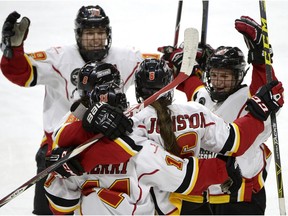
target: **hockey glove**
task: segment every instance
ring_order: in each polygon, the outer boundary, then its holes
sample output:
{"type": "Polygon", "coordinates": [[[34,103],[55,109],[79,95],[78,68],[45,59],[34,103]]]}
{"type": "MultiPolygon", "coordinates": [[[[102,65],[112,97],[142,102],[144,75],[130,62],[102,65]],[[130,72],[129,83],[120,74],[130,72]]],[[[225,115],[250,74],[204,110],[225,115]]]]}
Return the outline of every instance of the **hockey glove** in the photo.
{"type": "Polygon", "coordinates": [[[221,185],[222,192],[230,194],[237,192],[240,188],[242,183],[242,177],[241,170],[235,158],[236,157],[229,157],[221,155],[217,155],[217,159],[218,158],[226,162],[226,168],[229,179],[227,180],[223,183],[221,185]]]}
{"type": "Polygon", "coordinates": [[[181,48],[175,48],[171,46],[162,46],[164,47],[159,47],[158,50],[159,52],[163,53],[162,59],[163,59],[168,62],[168,66],[173,70],[174,76],[176,76],[179,74],[182,63],[183,55],[183,49],[181,48]]]}
{"type": "Polygon", "coordinates": [[[206,64],[207,59],[214,53],[214,49],[208,44],[203,44],[199,43],[197,51],[196,60],[199,65],[200,69],[203,71],[205,70],[206,64]]]}
{"type": "Polygon", "coordinates": [[[83,117],[82,124],[83,127],[86,131],[96,133],[101,133],[110,139],[114,139],[127,132],[131,133],[132,131],[133,121],[125,116],[121,110],[108,104],[102,102],[98,102],[93,104],[85,113],[83,117]]]}
{"type": "Polygon", "coordinates": [[[259,119],[260,120],[265,121],[271,113],[273,110],[273,112],[277,112],[282,105],[283,107],[284,101],[283,95],[284,89],[282,86],[282,83],[275,80],[261,87],[252,98],[248,99],[247,104],[247,108],[254,117],[259,119]]]}
{"type": "Polygon", "coordinates": [[[3,51],[3,55],[8,58],[12,58],[13,54],[12,46],[13,47],[17,47],[23,44],[24,39],[25,40],[28,33],[29,28],[30,24],[30,20],[26,17],[23,17],[20,22],[17,22],[17,19],[20,18],[20,14],[15,11],[11,13],[10,13],[3,24],[2,31],[1,50],[3,51]]]}
{"type": "MultiPolygon", "coordinates": [[[[81,175],[85,172],[84,169],[80,163],[77,159],[77,155],[76,157],[72,158],[62,165],[55,170],[55,172],[64,178],[67,178],[71,176],[77,176],[81,175]]],[[[74,148],[75,147],[71,147],[67,148],[57,148],[53,149],[51,155],[48,157],[46,157],[46,167],[48,167],[52,165],[67,154],[67,153],[72,151],[74,148]]]]}
{"type": "MultiPolygon", "coordinates": [[[[264,64],[265,62],[264,54],[263,49],[263,44],[262,29],[260,25],[254,20],[251,18],[247,16],[241,16],[240,19],[236,19],[235,22],[235,26],[236,30],[242,34],[244,38],[246,44],[249,50],[248,55],[248,63],[257,64],[264,64]]],[[[270,54],[271,58],[273,56],[273,52],[270,44],[270,54]]]]}
{"type": "MultiPolygon", "coordinates": [[[[169,67],[173,69],[174,73],[174,76],[177,76],[179,73],[181,68],[183,56],[183,48],[177,48],[177,49],[171,46],[162,46],[164,47],[159,47],[158,50],[159,52],[163,53],[163,54],[162,58],[168,62],[169,67]]],[[[196,60],[198,64],[194,66],[192,74],[197,76],[200,78],[202,77],[202,73],[204,70],[206,65],[206,61],[209,56],[214,52],[214,49],[208,44],[204,45],[200,43],[199,42],[196,56],[196,60]]]]}

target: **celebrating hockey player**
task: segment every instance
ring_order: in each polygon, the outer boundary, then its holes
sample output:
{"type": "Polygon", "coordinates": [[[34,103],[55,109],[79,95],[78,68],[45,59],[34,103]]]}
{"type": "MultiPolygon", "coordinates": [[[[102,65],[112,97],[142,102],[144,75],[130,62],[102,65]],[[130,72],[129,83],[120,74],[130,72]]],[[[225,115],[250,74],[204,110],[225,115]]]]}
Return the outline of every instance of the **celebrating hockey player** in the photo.
{"type": "MultiPolygon", "coordinates": [[[[55,214],[59,214],[71,212],[81,205],[80,212],[82,214],[153,214],[155,207],[149,189],[151,186],[148,182],[152,181],[154,185],[173,192],[182,182],[181,190],[188,192],[190,187],[192,193],[196,193],[209,185],[211,181],[221,183],[227,181],[226,167],[225,162],[217,159],[212,162],[197,161],[193,169],[194,159],[186,160],[182,160],[164,151],[160,145],[150,141],[145,137],[132,136],[134,140],[124,135],[116,141],[105,139],[95,144],[94,152],[97,147],[107,151],[110,156],[106,155],[108,164],[102,164],[95,167],[88,173],[84,173],[77,161],[73,159],[57,170],[57,172],[66,178],[60,178],[54,173],[49,176],[46,183],[47,191],[47,196],[51,204],[51,208],[55,214]],[[136,145],[134,139],[139,144],[138,149],[144,148],[130,161],[123,159],[123,163],[117,164],[113,158],[120,158],[115,149],[107,148],[112,143],[116,143],[120,142],[123,148],[132,148],[136,145]],[[205,172],[206,166],[210,167],[212,163],[216,170],[223,170],[224,173],[218,172],[218,177],[214,178],[209,178],[203,182],[199,174],[199,183],[195,185],[191,185],[197,178],[183,181],[185,176],[193,176],[194,172],[205,172]],[[80,182],[91,181],[96,178],[98,179],[100,185],[90,185],[89,187],[98,187],[104,197],[100,194],[99,198],[95,197],[93,193],[87,192],[84,196],[80,196],[87,188],[83,187],[78,190],[79,194],[77,195],[70,190],[80,182]],[[113,200],[118,197],[119,193],[123,194],[124,200],[111,207],[113,200]],[[163,177],[167,175],[173,176],[174,181],[168,182],[163,177]],[[73,206],[65,205],[65,199],[72,199],[73,206]],[[138,180],[143,174],[152,172],[149,177],[138,180]],[[153,174],[153,170],[157,169],[159,166],[160,171],[153,174]],[[59,203],[57,197],[61,197],[64,201],[59,203]],[[108,185],[114,181],[114,186],[110,187],[108,185]],[[159,158],[166,158],[171,162],[167,163],[164,159],[159,158]],[[185,187],[186,181],[192,182],[185,187]],[[107,187],[107,197],[106,192],[102,189],[107,187]],[[117,189],[121,185],[128,185],[117,189]],[[173,166],[173,161],[178,164],[173,166]],[[157,149],[157,154],[153,151],[157,149]],[[76,203],[81,200],[81,204],[76,203]],[[141,190],[138,189],[141,184],[141,190]],[[197,170],[201,167],[201,171],[197,170]],[[136,207],[133,203],[137,203],[136,207]],[[189,169],[185,168],[188,165],[189,169]],[[182,179],[180,182],[178,178],[182,179]]],[[[106,137],[114,138],[124,131],[119,131],[119,127],[129,131],[129,121],[127,125],[123,124],[127,118],[122,113],[127,107],[127,103],[125,97],[121,90],[121,85],[119,73],[112,65],[100,63],[89,63],[80,69],[78,80],[78,86],[81,97],[80,103],[87,104],[90,106],[84,115],[82,121],[76,118],[73,114],[80,116],[81,109],[77,110],[82,106],[77,106],[77,109],[64,118],[63,127],[55,132],[55,143],[65,148],[57,148],[53,150],[53,159],[57,155],[63,155],[70,147],[78,144],[87,139],[87,136],[102,132],[106,137]],[[121,116],[121,120],[122,124],[116,127],[112,124],[116,122],[114,116],[121,116]],[[114,111],[121,110],[121,114],[114,111]],[[106,133],[113,130],[112,134],[106,133]],[[109,104],[102,104],[106,102],[109,104]]],[[[234,181],[233,188],[227,183],[222,186],[226,190],[236,190],[240,185],[236,184],[237,180],[242,180],[237,165],[235,169],[232,157],[227,164],[228,174],[234,181]]],[[[90,161],[95,164],[99,157],[103,157],[104,152],[96,157],[89,157],[85,154],[81,156],[86,163],[90,161]]],[[[164,86],[171,81],[171,71],[166,65],[166,70],[160,69],[166,78],[164,86]]],[[[165,210],[167,212],[176,210],[176,208],[170,204],[165,210]]],[[[90,148],[87,153],[91,152],[90,148]]]]}
{"type": "MultiPolygon", "coordinates": [[[[258,95],[263,93],[263,89],[257,92],[260,87],[267,83],[265,69],[265,60],[263,54],[263,41],[261,26],[254,20],[247,16],[243,16],[235,21],[235,28],[243,35],[248,48],[248,62],[253,66],[251,83],[249,87],[242,83],[247,71],[245,59],[244,55],[238,47],[221,46],[214,50],[208,45],[204,46],[198,54],[202,53],[202,55],[198,55],[199,64],[205,72],[203,77],[205,89],[202,82],[195,74],[178,86],[178,89],[185,92],[188,100],[196,101],[204,105],[226,121],[231,122],[238,118],[247,114],[248,110],[255,116],[260,119],[265,121],[265,129],[257,138],[249,149],[241,156],[236,158],[241,168],[243,176],[242,185],[238,192],[229,195],[221,193],[216,185],[209,188],[209,198],[210,206],[214,214],[234,214],[238,215],[243,214],[253,215],[265,213],[266,201],[264,182],[267,177],[271,156],[271,152],[264,142],[268,139],[271,134],[271,126],[266,112],[261,109],[246,109],[246,101],[254,94],[258,95]]],[[[176,69],[181,65],[179,56],[183,54],[180,48],[171,54],[166,53],[165,57],[176,69]]],[[[202,149],[200,153],[200,157],[210,158],[216,156],[211,152],[202,149]]],[[[273,69],[272,80],[277,80],[273,69]]],[[[252,97],[253,101],[257,101],[257,98],[252,97]]],[[[160,48],[167,51],[167,48],[160,48]]]]}
{"type": "MultiPolygon", "coordinates": [[[[37,168],[37,173],[41,172],[45,167],[45,156],[50,154],[52,143],[51,135],[60,119],[68,112],[72,103],[79,98],[78,93],[75,91],[77,74],[80,68],[88,61],[95,60],[112,63],[118,67],[122,73],[121,75],[124,81],[124,88],[126,91],[133,81],[131,78],[137,65],[142,59],[140,52],[111,46],[112,42],[112,35],[109,17],[108,17],[100,6],[95,6],[84,6],[79,9],[75,21],[75,36],[77,44],[69,46],[61,46],[53,47],[44,51],[40,51],[33,53],[25,53],[24,48],[24,39],[29,38],[28,32],[30,25],[30,19],[24,16],[18,23],[17,21],[21,15],[15,11],[8,15],[3,25],[1,47],[3,54],[1,61],[1,70],[6,78],[17,85],[27,87],[32,87],[38,85],[45,85],[45,92],[43,114],[43,121],[44,137],[39,150],[36,156],[37,168]]],[[[51,214],[44,194],[45,192],[43,186],[44,180],[36,184],[33,214],[43,215],[51,214]]]]}
{"type": "MultiPolygon", "coordinates": [[[[181,193],[188,190],[183,184],[191,185],[184,179],[177,179],[177,191],[165,185],[176,185],[175,177],[186,170],[190,166],[185,161],[195,160],[202,164],[199,168],[193,189],[183,195],[191,195],[202,197],[202,193],[213,177],[206,176],[218,171],[209,166],[209,171],[205,170],[205,163],[210,164],[209,160],[199,160],[190,156],[197,155],[200,149],[200,145],[204,145],[206,149],[218,152],[222,154],[235,156],[243,154],[251,145],[264,127],[263,120],[258,114],[268,116],[271,111],[278,110],[284,103],[282,95],[283,89],[281,83],[273,82],[265,86],[251,99],[246,103],[251,112],[243,117],[236,120],[231,124],[226,123],[220,118],[198,103],[192,102],[185,104],[171,104],[172,92],[168,93],[136,115],[132,119],[134,123],[133,133],[128,136],[123,135],[113,141],[106,138],[95,144],[77,159],[81,164],[85,173],[81,176],[71,176],[71,172],[60,174],[69,178],[54,178],[53,173],[47,180],[47,195],[53,209],[61,212],[67,210],[73,211],[81,205],[81,213],[86,214],[100,213],[105,214],[113,212],[115,214],[151,214],[155,207],[150,201],[149,208],[143,209],[144,201],[151,200],[149,193],[151,186],[164,191],[181,193]],[[101,156],[101,151],[92,148],[112,144],[123,146],[124,152],[128,148],[132,149],[135,145],[142,146],[142,150],[128,161],[124,161],[116,166],[113,162],[105,164],[97,164],[97,157],[101,156]],[[81,196],[81,191],[72,194],[71,189],[79,186],[86,181],[99,182],[96,184],[90,185],[94,192],[81,196]],[[125,184],[131,190],[120,190],[114,185],[124,181],[128,180],[125,184]],[[184,167],[180,173],[174,169],[176,164],[181,164],[181,168],[184,162],[184,167]],[[120,191],[122,199],[112,205],[111,201],[118,197],[120,191]],[[173,153],[173,155],[163,152],[162,147],[158,146],[157,142],[163,145],[165,149],[173,153]],[[268,109],[266,113],[261,112],[261,105],[265,104],[268,109]],[[280,99],[276,101],[267,95],[279,95],[280,99]],[[133,185],[135,177],[139,181],[135,190],[133,185]],[[63,203],[59,203],[55,197],[64,197],[63,203]],[[67,204],[64,199],[74,199],[73,203],[67,204]],[[66,189],[59,189],[59,184],[66,184],[66,189]],[[139,184],[142,190],[142,195],[140,200],[139,193],[139,184]],[[175,154],[189,159],[179,159],[175,154]],[[91,199],[95,203],[99,205],[91,205],[91,199]],[[150,174],[146,177],[143,173],[150,174]],[[149,151],[149,157],[145,156],[149,151]],[[157,112],[162,115],[157,116],[157,112]],[[165,124],[162,123],[165,118],[165,124]]],[[[144,99],[172,81],[173,74],[163,60],[147,59],[142,62],[136,72],[136,89],[138,101],[144,99]]],[[[98,118],[97,112],[103,112],[102,103],[93,105],[85,112],[82,122],[78,120],[71,123],[66,122],[61,129],[55,132],[57,144],[61,147],[75,146],[74,137],[79,141],[83,142],[93,136],[90,129],[95,128],[95,132],[101,131],[98,120],[104,117],[98,118]],[[66,140],[70,140],[69,144],[66,140]]],[[[160,209],[166,214],[173,212],[181,213],[181,205],[171,206],[166,199],[166,203],[162,203],[160,209]]],[[[233,193],[241,184],[241,179],[237,178],[237,172],[233,169],[233,174],[229,174],[232,179],[232,188],[223,192],[233,193]]],[[[186,196],[176,195],[173,200],[182,199],[186,196]]],[[[109,126],[107,123],[102,131],[106,131],[109,126]]],[[[67,165],[64,171],[73,170],[67,165]]],[[[113,150],[109,153],[113,159],[113,150]]],[[[192,168],[192,174],[196,170],[192,168]]]]}

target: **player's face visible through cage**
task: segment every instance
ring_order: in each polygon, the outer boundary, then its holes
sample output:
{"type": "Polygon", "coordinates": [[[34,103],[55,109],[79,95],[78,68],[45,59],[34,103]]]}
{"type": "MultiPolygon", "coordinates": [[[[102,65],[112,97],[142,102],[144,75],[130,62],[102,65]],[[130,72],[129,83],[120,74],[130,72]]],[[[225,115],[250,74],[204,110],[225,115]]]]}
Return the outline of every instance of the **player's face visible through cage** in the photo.
{"type": "Polygon", "coordinates": [[[228,93],[229,92],[234,88],[236,84],[236,80],[233,72],[231,69],[217,68],[211,68],[210,73],[210,75],[211,83],[215,92],[224,92],[228,93]]]}
{"type": "Polygon", "coordinates": [[[103,28],[94,28],[90,29],[83,29],[83,31],[81,39],[82,47],[87,50],[100,50],[104,49],[107,44],[107,33],[105,29],[103,28]]]}

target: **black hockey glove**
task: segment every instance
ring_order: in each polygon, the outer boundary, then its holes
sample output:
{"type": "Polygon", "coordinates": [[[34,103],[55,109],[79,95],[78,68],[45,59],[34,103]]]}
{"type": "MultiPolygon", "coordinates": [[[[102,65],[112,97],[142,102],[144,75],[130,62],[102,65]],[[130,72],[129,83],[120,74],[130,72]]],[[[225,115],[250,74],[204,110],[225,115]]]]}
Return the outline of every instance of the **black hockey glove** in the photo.
{"type": "Polygon", "coordinates": [[[221,155],[217,155],[217,159],[218,158],[226,162],[226,168],[229,179],[223,183],[221,185],[222,192],[230,194],[237,192],[240,188],[242,183],[242,177],[241,170],[235,158],[236,157],[229,157],[221,155]]]}
{"type": "Polygon", "coordinates": [[[26,38],[29,28],[30,24],[30,20],[26,17],[23,17],[20,22],[17,22],[17,19],[20,18],[20,14],[15,11],[11,13],[10,13],[3,24],[2,31],[1,50],[3,51],[3,55],[8,58],[12,58],[13,54],[12,46],[13,47],[17,47],[21,45],[26,38]]]}
{"type": "MultiPolygon", "coordinates": [[[[246,44],[249,50],[248,55],[248,63],[257,64],[265,64],[265,61],[263,49],[263,44],[262,29],[260,25],[254,20],[251,18],[247,16],[241,16],[240,19],[236,19],[235,22],[235,26],[236,30],[242,34],[244,38],[246,44]]],[[[270,54],[271,58],[273,56],[273,52],[270,44],[270,54]]]]}
{"type": "Polygon", "coordinates": [[[83,117],[82,124],[84,129],[89,132],[97,133],[101,133],[110,139],[114,139],[127,132],[131,133],[132,131],[133,121],[124,115],[122,111],[118,108],[109,105],[109,104],[101,102],[93,104],[85,113],[83,117]]]}
{"type": "MultiPolygon", "coordinates": [[[[77,176],[81,175],[85,172],[84,169],[80,163],[77,159],[77,156],[72,158],[62,165],[55,170],[55,172],[59,174],[61,177],[66,178],[70,177],[71,176],[77,176]]],[[[67,148],[57,148],[53,149],[51,155],[48,157],[46,157],[46,167],[48,167],[50,166],[66,155],[67,153],[72,151],[74,148],[75,147],[71,147],[67,148]]]]}
{"type": "Polygon", "coordinates": [[[246,105],[247,103],[247,108],[253,116],[263,121],[267,120],[272,111],[276,112],[280,109],[279,108],[283,106],[284,102],[283,94],[284,90],[282,83],[275,80],[261,87],[252,98],[248,99],[246,105]]]}
{"type": "Polygon", "coordinates": [[[206,62],[209,57],[214,53],[214,49],[208,44],[204,44],[204,45],[200,43],[199,43],[197,51],[196,60],[201,70],[204,71],[206,67],[206,62]]]}

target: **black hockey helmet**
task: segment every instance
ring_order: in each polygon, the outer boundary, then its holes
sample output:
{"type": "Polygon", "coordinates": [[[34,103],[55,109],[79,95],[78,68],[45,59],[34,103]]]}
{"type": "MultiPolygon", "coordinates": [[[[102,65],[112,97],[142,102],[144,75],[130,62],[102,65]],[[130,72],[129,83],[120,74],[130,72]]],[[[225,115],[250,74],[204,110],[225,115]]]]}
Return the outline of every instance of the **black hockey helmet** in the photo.
{"type": "MultiPolygon", "coordinates": [[[[135,75],[135,89],[137,102],[140,103],[168,84],[173,80],[173,75],[172,71],[169,67],[164,60],[160,59],[160,60],[153,58],[147,58],[149,59],[144,59],[140,64],[136,70],[135,75]]],[[[173,97],[173,90],[172,90],[162,96],[172,99],[173,97]]]]}
{"type": "Polygon", "coordinates": [[[126,96],[123,92],[123,81],[121,80],[120,73],[115,66],[112,65],[112,64],[100,62],[89,62],[82,67],[79,72],[78,77],[78,89],[80,97],[84,101],[89,99],[90,104],[97,102],[105,102],[111,105],[119,108],[123,110],[123,111],[127,109],[128,105],[126,98],[126,96]]]}
{"type": "Polygon", "coordinates": [[[212,100],[216,102],[221,102],[225,100],[230,95],[235,92],[240,88],[241,88],[241,84],[247,72],[245,58],[243,53],[238,47],[220,46],[215,51],[211,56],[207,59],[205,72],[203,78],[203,80],[210,95],[212,100]],[[211,79],[211,68],[228,69],[233,70],[233,78],[234,84],[228,92],[222,92],[224,91],[218,92],[213,86],[211,79]]]}
{"type": "Polygon", "coordinates": [[[94,60],[100,61],[106,57],[107,56],[112,43],[112,30],[111,30],[109,17],[105,14],[104,10],[98,5],[94,6],[82,6],[79,10],[76,17],[75,22],[75,28],[74,30],[77,43],[81,55],[86,62],[91,61],[96,61],[94,60]],[[103,49],[88,49],[83,46],[82,41],[82,34],[84,29],[92,29],[94,28],[102,28],[106,31],[107,37],[105,45],[103,49]]]}

